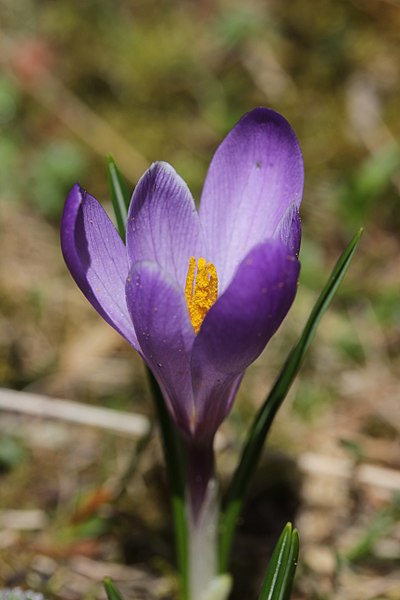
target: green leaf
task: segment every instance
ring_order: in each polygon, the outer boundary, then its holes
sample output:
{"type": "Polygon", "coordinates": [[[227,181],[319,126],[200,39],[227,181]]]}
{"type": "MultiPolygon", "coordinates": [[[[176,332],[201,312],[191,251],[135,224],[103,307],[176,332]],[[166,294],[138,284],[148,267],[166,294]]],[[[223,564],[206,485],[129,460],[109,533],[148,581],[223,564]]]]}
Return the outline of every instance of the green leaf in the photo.
{"type": "Polygon", "coordinates": [[[130,193],[125,181],[117,167],[113,158],[110,155],[107,160],[107,164],[108,178],[114,212],[115,213],[118,229],[121,237],[125,242],[126,226],[129,204],[130,202],[130,193]]]}
{"type": "Polygon", "coordinates": [[[103,583],[107,596],[108,600],[123,600],[123,598],[120,593],[117,589],[112,582],[110,578],[106,577],[105,579],[104,577],[103,583]]]}
{"type": "MultiPolygon", "coordinates": [[[[187,600],[188,596],[189,575],[188,554],[188,535],[186,518],[185,499],[186,480],[185,469],[180,437],[167,409],[161,390],[151,371],[146,367],[151,389],[154,404],[160,428],[168,481],[170,487],[178,566],[181,577],[182,595],[183,600],[187,600]]],[[[108,177],[115,215],[121,237],[125,241],[127,213],[130,200],[130,195],[125,182],[112,157],[108,157],[108,177]]]]}
{"type": "Polygon", "coordinates": [[[188,534],[185,503],[185,494],[186,482],[185,467],[181,442],[180,437],[172,420],[167,409],[162,393],[158,384],[150,369],[147,368],[147,372],[154,402],[160,427],[165,460],[168,480],[170,488],[178,565],[181,577],[182,595],[183,600],[187,600],[189,592],[188,534]]]}
{"type": "Polygon", "coordinates": [[[337,262],[312,311],[299,340],[288,356],[281,371],[266,400],[256,415],[244,445],[240,460],[226,494],[221,517],[219,557],[220,561],[220,572],[226,572],[232,542],[238,516],[241,510],[245,493],[249,482],[258,462],[268,433],[276,415],[294,380],[301,366],[303,359],[312,340],[319,322],[329,306],[349,266],[362,234],[361,228],[351,241],[337,262]]]}
{"type": "Polygon", "coordinates": [[[269,563],[267,572],[260,593],[259,600],[289,600],[293,584],[297,564],[299,549],[299,539],[297,530],[292,528],[291,523],[287,523],[279,539],[269,563]]]}

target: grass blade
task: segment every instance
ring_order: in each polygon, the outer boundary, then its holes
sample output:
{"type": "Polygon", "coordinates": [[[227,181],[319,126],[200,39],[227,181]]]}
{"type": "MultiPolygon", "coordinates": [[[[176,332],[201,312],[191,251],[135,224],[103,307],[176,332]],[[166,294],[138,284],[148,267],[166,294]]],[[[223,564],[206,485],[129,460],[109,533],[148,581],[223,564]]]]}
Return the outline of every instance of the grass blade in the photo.
{"type": "Polygon", "coordinates": [[[221,515],[220,540],[219,556],[220,560],[220,572],[226,572],[232,542],[237,520],[248,484],[257,464],[268,433],[275,417],[299,370],[306,352],[313,338],[319,322],[329,306],[350,264],[362,234],[361,228],[351,241],[337,262],[315,305],[305,326],[299,341],[290,353],[275,383],[266,400],[256,415],[245,443],[239,463],[234,474],[226,495],[221,515]]]}
{"type": "Polygon", "coordinates": [[[112,582],[110,578],[106,577],[105,579],[104,577],[103,583],[106,593],[108,600],[123,600],[123,598],[120,593],[117,589],[112,582]]]}
{"type": "Polygon", "coordinates": [[[297,529],[292,529],[291,523],[287,523],[280,537],[272,555],[259,597],[259,600],[289,600],[293,584],[297,564],[299,549],[299,541],[297,529]]]}
{"type": "Polygon", "coordinates": [[[124,179],[118,169],[113,158],[110,155],[107,159],[107,167],[109,187],[110,188],[113,207],[116,218],[118,230],[122,239],[125,243],[126,226],[129,204],[131,195],[124,179]]]}
{"type": "Polygon", "coordinates": [[[171,498],[178,566],[181,577],[182,596],[183,600],[187,600],[189,592],[188,534],[185,503],[185,490],[186,484],[185,467],[182,448],[181,441],[174,424],[171,419],[159,386],[151,371],[147,369],[153,400],[155,404],[158,419],[160,426],[162,442],[171,498]]]}

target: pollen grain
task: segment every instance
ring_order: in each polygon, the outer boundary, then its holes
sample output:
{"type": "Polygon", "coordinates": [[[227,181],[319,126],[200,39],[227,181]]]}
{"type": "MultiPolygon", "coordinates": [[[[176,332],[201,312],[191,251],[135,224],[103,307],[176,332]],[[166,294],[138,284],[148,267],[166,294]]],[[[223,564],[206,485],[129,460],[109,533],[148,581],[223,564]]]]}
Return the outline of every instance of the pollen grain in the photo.
{"type": "Polygon", "coordinates": [[[185,287],[185,296],[192,325],[196,334],[199,332],[202,323],[208,311],[217,299],[218,293],[218,279],[215,266],[201,257],[198,260],[196,266],[196,259],[192,256],[189,261],[189,265],[188,270],[185,287]]]}

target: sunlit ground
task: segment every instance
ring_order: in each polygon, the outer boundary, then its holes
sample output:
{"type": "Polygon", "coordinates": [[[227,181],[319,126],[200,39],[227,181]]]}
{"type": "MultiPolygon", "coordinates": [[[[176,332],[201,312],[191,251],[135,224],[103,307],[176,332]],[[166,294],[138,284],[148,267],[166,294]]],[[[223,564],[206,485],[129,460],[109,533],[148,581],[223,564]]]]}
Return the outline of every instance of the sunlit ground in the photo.
{"type": "MultiPolygon", "coordinates": [[[[337,257],[360,225],[366,227],[362,243],[330,312],[325,316],[300,375],[275,424],[263,462],[250,494],[235,551],[236,598],[255,598],[272,546],[284,522],[292,518],[300,530],[301,550],[294,599],[365,600],[399,598],[400,515],[399,492],[400,393],[399,208],[400,5],[394,0],[290,2],[174,2],[85,0],[81,2],[2,0],[0,6],[0,386],[152,417],[151,403],[140,359],[92,310],[71,279],[61,257],[58,238],[59,220],[66,193],[76,179],[109,208],[105,156],[111,153],[132,187],[150,162],[161,159],[173,163],[198,200],[209,161],[221,139],[243,113],[258,105],[274,107],[288,119],[298,135],[305,159],[306,183],[302,212],[303,234],[301,279],[297,299],[284,325],[260,359],[250,368],[231,416],[218,439],[221,480],[227,480],[247,428],[301,329],[337,257]]],[[[97,428],[13,413],[11,405],[0,417],[0,584],[29,586],[52,597],[69,600],[101,597],[101,578],[108,574],[135,598],[173,597],[176,591],[170,517],[156,432],[141,452],[128,480],[123,479],[138,439],[97,428]]]]}

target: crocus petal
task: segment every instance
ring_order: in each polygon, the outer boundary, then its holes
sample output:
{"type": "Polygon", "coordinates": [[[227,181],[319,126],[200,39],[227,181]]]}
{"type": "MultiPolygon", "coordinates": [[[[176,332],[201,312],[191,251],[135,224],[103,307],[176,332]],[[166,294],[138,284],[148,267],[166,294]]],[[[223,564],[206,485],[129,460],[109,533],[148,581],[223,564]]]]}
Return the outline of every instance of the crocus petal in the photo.
{"type": "Polygon", "coordinates": [[[183,290],[191,255],[198,257],[200,252],[200,222],[193,198],[186,184],[168,163],[160,162],[153,164],[143,176],[137,185],[132,198],[128,216],[126,237],[128,253],[131,263],[143,260],[148,260],[156,262],[164,272],[176,280],[179,285],[183,290]]]}
{"type": "Polygon", "coordinates": [[[140,351],[134,328],[127,309],[125,298],[125,284],[129,270],[126,249],[118,233],[106,213],[97,200],[76,184],[68,195],[64,208],[61,225],[61,246],[65,261],[73,277],[83,293],[101,316],[124,337],[136,349],[140,351]]]}
{"type": "Polygon", "coordinates": [[[303,188],[304,173],[302,156],[296,136],[288,123],[282,116],[270,109],[257,108],[245,115],[227,136],[215,153],[208,171],[200,203],[200,218],[204,229],[205,237],[209,240],[210,254],[205,258],[215,264],[219,276],[220,290],[224,290],[232,277],[237,265],[246,255],[253,246],[271,237],[282,217],[290,204],[300,205],[303,188]]]}
{"type": "Polygon", "coordinates": [[[177,288],[175,283],[167,278],[156,263],[148,261],[140,261],[133,265],[126,284],[126,300],[142,351],[145,360],[157,379],[176,422],[181,429],[189,435],[193,409],[193,401],[190,368],[190,354],[194,338],[194,332],[189,317],[182,291],[177,288]]]}
{"type": "Polygon", "coordinates": [[[227,392],[234,389],[238,377],[259,355],[286,315],[295,296],[300,265],[298,260],[279,240],[270,240],[252,249],[239,266],[230,285],[208,312],[194,343],[192,357],[192,372],[196,417],[195,415],[196,428],[205,430],[210,426],[214,431],[228,411],[231,401],[227,392]],[[211,420],[209,414],[214,415],[211,420]],[[217,401],[219,406],[215,407],[217,401]]]}
{"type": "Polygon", "coordinates": [[[212,364],[208,363],[193,369],[193,386],[195,401],[195,416],[193,428],[193,439],[198,443],[207,445],[212,441],[218,428],[230,410],[245,372],[235,375],[223,373],[214,368],[212,364]],[[208,379],[201,379],[205,377],[208,379]]]}
{"type": "Polygon", "coordinates": [[[275,239],[280,240],[290,251],[292,253],[298,256],[300,248],[301,238],[301,225],[299,213],[297,207],[293,204],[289,206],[278,225],[272,237],[275,239]]]}

